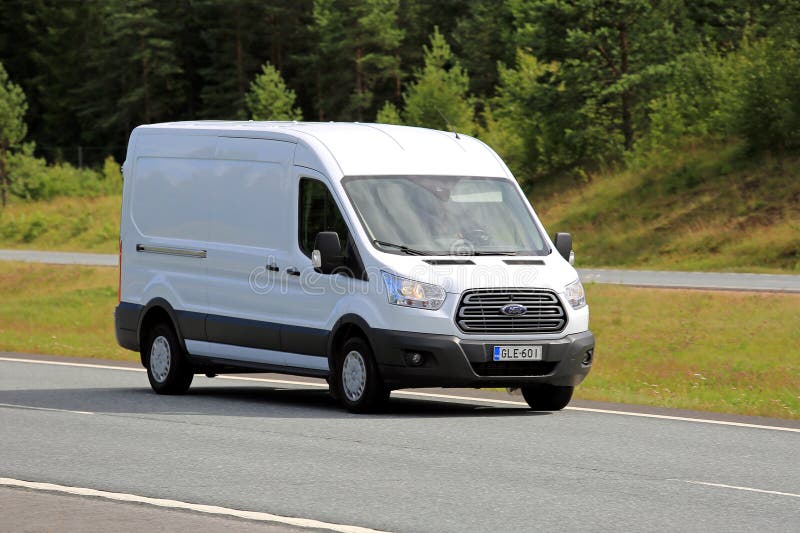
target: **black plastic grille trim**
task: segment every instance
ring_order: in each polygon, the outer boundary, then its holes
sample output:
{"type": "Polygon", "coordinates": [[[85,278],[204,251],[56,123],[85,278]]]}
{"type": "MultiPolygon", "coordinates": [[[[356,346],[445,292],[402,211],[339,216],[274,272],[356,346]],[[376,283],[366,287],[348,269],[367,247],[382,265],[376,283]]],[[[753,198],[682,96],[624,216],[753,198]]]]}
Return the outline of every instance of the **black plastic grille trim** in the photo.
{"type": "Polygon", "coordinates": [[[473,369],[476,374],[480,376],[490,377],[511,376],[542,376],[551,374],[558,363],[550,361],[507,361],[476,363],[471,363],[473,369]]]}
{"type": "Polygon", "coordinates": [[[427,259],[422,261],[432,265],[473,265],[475,264],[472,260],[464,259],[427,259]]]}
{"type": "Polygon", "coordinates": [[[529,334],[533,333],[544,334],[561,332],[565,328],[567,320],[565,309],[554,291],[546,289],[478,289],[465,292],[456,311],[456,323],[460,330],[469,334],[529,334]],[[523,305],[528,309],[523,315],[513,316],[504,315],[499,310],[504,306],[511,303],[523,305]]]}
{"type": "Polygon", "coordinates": [[[537,259],[533,260],[519,259],[510,259],[508,260],[503,260],[504,263],[511,265],[543,265],[546,263],[542,260],[537,259]]]}

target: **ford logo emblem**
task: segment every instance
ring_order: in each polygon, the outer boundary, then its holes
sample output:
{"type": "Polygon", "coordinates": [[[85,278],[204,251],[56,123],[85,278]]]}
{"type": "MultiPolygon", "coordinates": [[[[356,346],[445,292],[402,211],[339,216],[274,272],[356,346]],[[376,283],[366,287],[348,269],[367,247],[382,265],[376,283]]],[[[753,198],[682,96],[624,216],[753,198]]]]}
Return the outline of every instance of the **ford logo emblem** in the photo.
{"type": "Polygon", "coordinates": [[[510,304],[503,306],[500,310],[501,314],[512,316],[517,316],[525,314],[527,310],[525,306],[517,304],[510,304]]]}

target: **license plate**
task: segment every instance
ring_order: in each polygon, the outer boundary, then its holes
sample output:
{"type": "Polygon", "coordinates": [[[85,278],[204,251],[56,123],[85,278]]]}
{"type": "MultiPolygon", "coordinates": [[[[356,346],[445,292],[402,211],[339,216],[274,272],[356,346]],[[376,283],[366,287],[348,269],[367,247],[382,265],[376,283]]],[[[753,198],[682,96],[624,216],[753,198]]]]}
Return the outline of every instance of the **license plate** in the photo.
{"type": "Polygon", "coordinates": [[[495,346],[494,348],[493,361],[538,361],[542,360],[542,346],[518,346],[495,346]]]}

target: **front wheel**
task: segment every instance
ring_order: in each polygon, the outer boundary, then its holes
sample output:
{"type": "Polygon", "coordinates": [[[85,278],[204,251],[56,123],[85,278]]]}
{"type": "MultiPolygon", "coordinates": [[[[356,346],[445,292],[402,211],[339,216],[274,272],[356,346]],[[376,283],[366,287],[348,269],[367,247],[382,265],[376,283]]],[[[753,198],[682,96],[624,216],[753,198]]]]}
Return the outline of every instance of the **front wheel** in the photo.
{"type": "Polygon", "coordinates": [[[381,379],[369,344],[363,339],[355,337],[344,343],[336,364],[334,385],[335,395],[346,409],[352,412],[368,412],[373,411],[383,404],[388,398],[390,392],[385,387],[381,379]]]}
{"type": "Polygon", "coordinates": [[[147,358],[147,373],[152,389],[158,394],[182,394],[188,391],[193,379],[193,372],[190,364],[186,357],[174,331],[170,326],[163,324],[158,324],[150,331],[145,347],[147,358]]]}
{"type": "Polygon", "coordinates": [[[532,410],[539,411],[556,411],[561,410],[569,404],[574,390],[574,386],[557,386],[545,384],[543,384],[521,386],[522,395],[532,410]]]}

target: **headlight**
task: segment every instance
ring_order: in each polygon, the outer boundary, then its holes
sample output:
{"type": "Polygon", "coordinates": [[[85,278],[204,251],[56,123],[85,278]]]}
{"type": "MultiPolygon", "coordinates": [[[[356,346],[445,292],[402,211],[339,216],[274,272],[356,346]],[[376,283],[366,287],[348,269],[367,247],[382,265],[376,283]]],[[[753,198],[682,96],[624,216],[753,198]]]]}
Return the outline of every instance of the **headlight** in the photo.
{"type": "Polygon", "coordinates": [[[435,310],[440,308],[445,300],[446,294],[443,288],[439,286],[415,281],[390,274],[386,272],[381,272],[386,286],[389,303],[397,305],[435,310]]]}
{"type": "Polygon", "coordinates": [[[577,280],[565,287],[565,295],[567,300],[574,309],[578,309],[585,306],[586,304],[585,292],[580,280],[577,280]]]}

